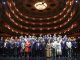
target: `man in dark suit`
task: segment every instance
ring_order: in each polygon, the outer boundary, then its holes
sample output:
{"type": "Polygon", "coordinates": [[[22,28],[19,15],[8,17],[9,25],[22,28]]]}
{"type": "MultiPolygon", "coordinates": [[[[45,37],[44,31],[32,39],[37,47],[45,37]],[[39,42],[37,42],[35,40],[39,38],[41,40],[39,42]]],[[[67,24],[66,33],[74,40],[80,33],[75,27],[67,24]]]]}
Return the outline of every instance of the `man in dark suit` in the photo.
{"type": "Polygon", "coordinates": [[[0,39],[0,55],[4,54],[3,53],[4,41],[2,36],[0,39]]]}
{"type": "Polygon", "coordinates": [[[6,56],[10,56],[10,43],[11,42],[7,41],[6,45],[5,49],[6,47],[6,56]]]}
{"type": "Polygon", "coordinates": [[[43,46],[40,41],[37,41],[35,44],[36,52],[36,56],[40,56],[44,53],[42,53],[43,49],[43,46]]]}
{"type": "Polygon", "coordinates": [[[72,44],[72,55],[75,56],[77,55],[77,43],[75,38],[73,38],[71,42],[72,44]]]}

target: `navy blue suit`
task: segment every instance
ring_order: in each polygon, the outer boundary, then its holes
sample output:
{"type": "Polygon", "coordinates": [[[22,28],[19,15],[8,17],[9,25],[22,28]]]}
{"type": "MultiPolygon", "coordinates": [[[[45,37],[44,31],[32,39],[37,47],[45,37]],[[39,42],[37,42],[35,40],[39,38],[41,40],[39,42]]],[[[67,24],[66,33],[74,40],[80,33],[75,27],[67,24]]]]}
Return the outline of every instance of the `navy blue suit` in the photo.
{"type": "Polygon", "coordinates": [[[0,55],[4,54],[3,53],[4,47],[4,41],[2,40],[0,40],[0,55]]]}
{"type": "Polygon", "coordinates": [[[42,54],[43,50],[43,46],[42,43],[38,42],[35,43],[35,48],[36,56],[42,56],[43,52],[42,54]]]}
{"type": "Polygon", "coordinates": [[[63,44],[63,42],[61,43],[62,51],[62,56],[66,57],[67,55],[66,45],[66,41],[65,40],[63,44]]]}
{"type": "Polygon", "coordinates": [[[76,41],[72,41],[72,55],[75,56],[77,55],[77,42],[76,41]]]}

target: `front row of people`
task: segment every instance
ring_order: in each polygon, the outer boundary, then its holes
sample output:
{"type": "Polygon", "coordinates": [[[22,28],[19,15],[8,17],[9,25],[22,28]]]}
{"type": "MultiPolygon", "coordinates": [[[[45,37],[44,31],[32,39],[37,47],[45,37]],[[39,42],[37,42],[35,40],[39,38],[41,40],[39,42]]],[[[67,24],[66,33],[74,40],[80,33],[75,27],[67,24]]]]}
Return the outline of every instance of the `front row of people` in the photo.
{"type": "Polygon", "coordinates": [[[66,36],[63,37],[59,35],[58,37],[54,34],[53,38],[52,36],[47,36],[43,37],[41,36],[37,38],[29,36],[30,37],[22,37],[22,36],[18,38],[16,36],[15,39],[13,37],[9,38],[8,37],[5,41],[3,38],[4,37],[1,37],[0,42],[0,55],[5,56],[21,56],[19,57],[26,56],[34,56],[32,57],[37,56],[44,56],[49,57],[53,56],[54,57],[59,56],[70,57],[73,55],[71,54],[76,55],[76,51],[75,51],[77,48],[77,44],[74,38],[71,42],[71,39],[66,36]],[[72,53],[75,52],[75,54],[72,53]]]}

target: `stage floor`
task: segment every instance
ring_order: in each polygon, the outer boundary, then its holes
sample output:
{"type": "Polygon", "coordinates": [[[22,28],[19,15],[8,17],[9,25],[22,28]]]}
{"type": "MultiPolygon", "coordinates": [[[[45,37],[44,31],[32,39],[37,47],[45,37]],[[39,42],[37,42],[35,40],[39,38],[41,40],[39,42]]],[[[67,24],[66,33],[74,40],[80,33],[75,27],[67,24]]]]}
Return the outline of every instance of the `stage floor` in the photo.
{"type": "Polygon", "coordinates": [[[1,57],[0,55],[0,60],[80,60],[80,56],[72,57],[70,58],[62,57],[58,58],[60,57],[52,58],[54,57],[49,58],[43,57],[1,57]]]}

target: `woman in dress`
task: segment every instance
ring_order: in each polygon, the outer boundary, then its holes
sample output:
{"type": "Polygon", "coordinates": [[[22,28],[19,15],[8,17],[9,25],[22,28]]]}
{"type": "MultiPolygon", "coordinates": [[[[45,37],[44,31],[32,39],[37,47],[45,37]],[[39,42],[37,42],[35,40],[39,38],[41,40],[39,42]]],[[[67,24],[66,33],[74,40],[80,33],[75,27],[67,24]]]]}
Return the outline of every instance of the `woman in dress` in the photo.
{"type": "Polygon", "coordinates": [[[31,51],[31,42],[27,40],[25,44],[25,51],[28,58],[31,51]]]}

